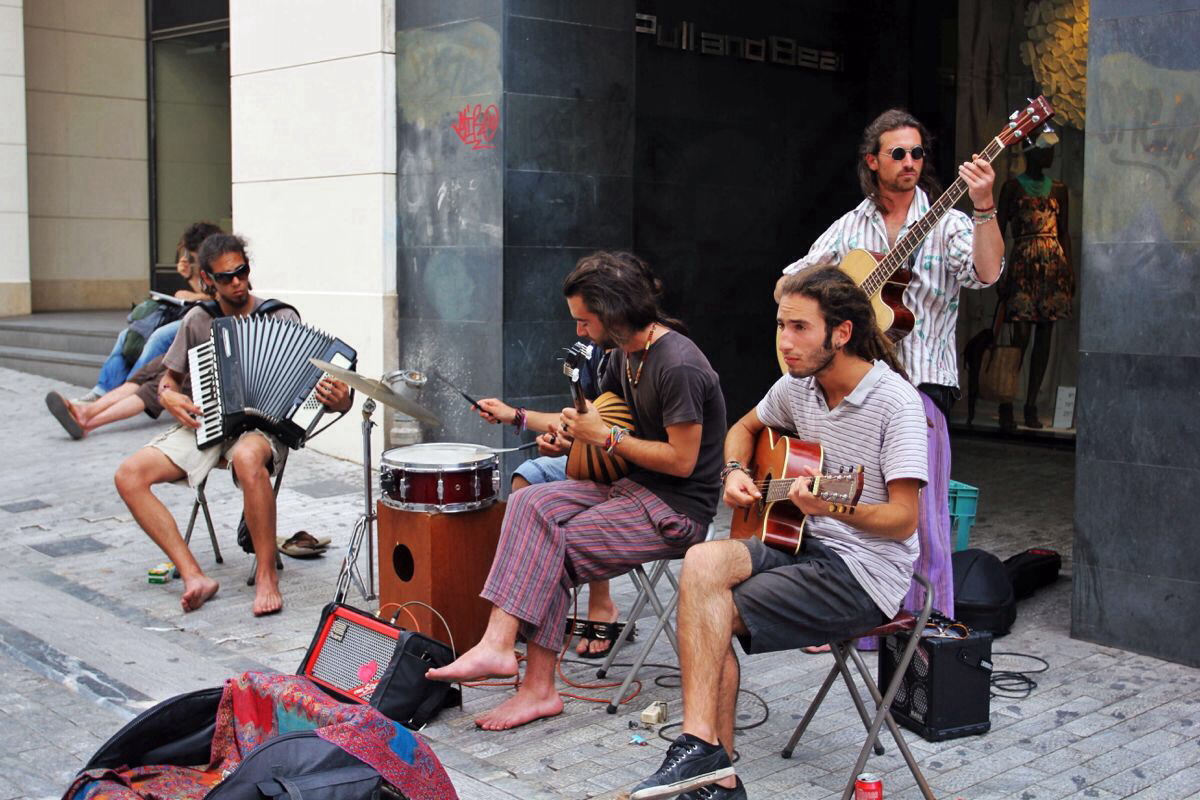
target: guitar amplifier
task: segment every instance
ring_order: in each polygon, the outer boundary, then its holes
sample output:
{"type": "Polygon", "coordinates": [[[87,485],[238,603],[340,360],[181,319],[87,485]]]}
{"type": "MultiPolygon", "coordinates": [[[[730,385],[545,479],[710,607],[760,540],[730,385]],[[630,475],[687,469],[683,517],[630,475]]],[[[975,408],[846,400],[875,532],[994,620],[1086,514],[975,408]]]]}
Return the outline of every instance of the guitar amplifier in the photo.
{"type": "MultiPolygon", "coordinates": [[[[891,705],[892,715],[899,724],[931,742],[985,733],[990,729],[990,690],[992,633],[972,630],[966,638],[922,637],[891,705]]],[[[890,636],[882,640],[879,652],[879,686],[886,686],[891,679],[906,642],[906,637],[890,636]]]]}
{"type": "Polygon", "coordinates": [[[321,620],[298,674],[310,679],[327,692],[345,702],[367,703],[392,659],[397,647],[398,639],[405,631],[369,614],[344,605],[330,604],[323,612],[321,620]]]}

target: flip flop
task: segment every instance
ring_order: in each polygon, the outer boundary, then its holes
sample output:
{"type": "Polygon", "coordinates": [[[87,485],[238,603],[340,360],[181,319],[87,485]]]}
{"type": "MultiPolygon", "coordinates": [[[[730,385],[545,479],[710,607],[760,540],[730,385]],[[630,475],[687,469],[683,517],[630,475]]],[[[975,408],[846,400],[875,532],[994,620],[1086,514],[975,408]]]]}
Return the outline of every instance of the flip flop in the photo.
{"type": "Polygon", "coordinates": [[[329,538],[318,539],[305,531],[299,531],[289,538],[277,537],[277,544],[280,551],[293,558],[313,558],[323,555],[329,542],[329,538]]]}
{"type": "MultiPolygon", "coordinates": [[[[614,641],[619,637],[626,623],[618,622],[609,623],[594,621],[587,621],[591,631],[588,640],[608,642],[608,646],[602,650],[593,652],[589,649],[582,653],[575,653],[580,658],[596,660],[605,658],[608,654],[614,641]]],[[[629,623],[632,627],[625,641],[633,641],[636,637],[636,623],[629,623]]]]}
{"type": "Polygon", "coordinates": [[[70,436],[74,440],[82,439],[84,435],[82,427],[71,412],[69,402],[64,396],[57,392],[51,391],[45,397],[45,402],[50,412],[70,436]]]}
{"type": "Polygon", "coordinates": [[[822,644],[824,645],[806,646],[801,648],[802,652],[813,655],[827,653],[831,651],[829,644],[822,644]]]}

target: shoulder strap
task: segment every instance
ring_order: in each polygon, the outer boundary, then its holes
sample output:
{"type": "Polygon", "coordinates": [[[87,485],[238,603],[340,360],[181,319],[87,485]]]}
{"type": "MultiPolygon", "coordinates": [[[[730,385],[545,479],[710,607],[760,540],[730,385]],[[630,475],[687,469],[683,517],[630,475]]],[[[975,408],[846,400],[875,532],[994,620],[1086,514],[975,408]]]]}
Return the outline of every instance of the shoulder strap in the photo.
{"type": "Polygon", "coordinates": [[[198,302],[197,306],[205,311],[211,316],[215,318],[224,316],[224,314],[220,308],[219,303],[214,299],[198,302]]]}
{"type": "Polygon", "coordinates": [[[293,306],[280,300],[271,298],[266,300],[251,312],[251,315],[264,315],[269,314],[281,309],[289,309],[296,313],[297,317],[301,317],[299,311],[293,306]]]}

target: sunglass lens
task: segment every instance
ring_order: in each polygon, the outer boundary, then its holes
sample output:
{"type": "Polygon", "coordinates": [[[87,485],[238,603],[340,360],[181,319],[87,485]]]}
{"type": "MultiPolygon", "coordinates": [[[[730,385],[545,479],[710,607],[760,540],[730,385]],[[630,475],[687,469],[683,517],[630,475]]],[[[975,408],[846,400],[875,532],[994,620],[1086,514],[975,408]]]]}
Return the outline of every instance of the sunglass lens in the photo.
{"type": "Polygon", "coordinates": [[[911,151],[911,155],[914,160],[922,160],[924,155],[924,149],[920,146],[916,146],[911,151]]]}
{"type": "Polygon", "coordinates": [[[922,160],[925,152],[921,146],[917,146],[909,150],[901,147],[897,147],[891,150],[890,154],[893,160],[898,161],[903,161],[905,157],[906,153],[911,153],[913,160],[922,160]]]}

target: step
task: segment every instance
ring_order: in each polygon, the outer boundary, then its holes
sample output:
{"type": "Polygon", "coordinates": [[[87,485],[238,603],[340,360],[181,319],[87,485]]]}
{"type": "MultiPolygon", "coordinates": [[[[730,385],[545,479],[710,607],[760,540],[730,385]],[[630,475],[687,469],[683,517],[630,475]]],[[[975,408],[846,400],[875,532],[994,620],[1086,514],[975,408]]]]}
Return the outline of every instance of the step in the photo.
{"type": "Polygon", "coordinates": [[[49,312],[17,317],[0,318],[0,345],[23,348],[107,356],[110,352],[117,336],[126,325],[125,312],[117,311],[101,311],[97,312],[49,312]]]}
{"type": "Polygon", "coordinates": [[[105,360],[103,355],[73,353],[55,350],[7,345],[0,345],[0,366],[28,373],[42,376],[89,388],[95,384],[99,371],[105,360]]]}

